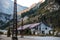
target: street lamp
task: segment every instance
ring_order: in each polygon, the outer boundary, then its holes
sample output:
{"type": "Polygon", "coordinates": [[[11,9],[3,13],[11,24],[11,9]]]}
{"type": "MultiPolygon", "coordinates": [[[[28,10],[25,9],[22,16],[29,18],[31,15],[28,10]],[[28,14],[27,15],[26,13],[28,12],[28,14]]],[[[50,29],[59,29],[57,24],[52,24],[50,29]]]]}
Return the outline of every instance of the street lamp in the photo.
{"type": "Polygon", "coordinates": [[[14,0],[14,8],[13,19],[13,23],[12,34],[12,40],[18,40],[17,35],[18,34],[17,27],[17,0],[14,0]]]}

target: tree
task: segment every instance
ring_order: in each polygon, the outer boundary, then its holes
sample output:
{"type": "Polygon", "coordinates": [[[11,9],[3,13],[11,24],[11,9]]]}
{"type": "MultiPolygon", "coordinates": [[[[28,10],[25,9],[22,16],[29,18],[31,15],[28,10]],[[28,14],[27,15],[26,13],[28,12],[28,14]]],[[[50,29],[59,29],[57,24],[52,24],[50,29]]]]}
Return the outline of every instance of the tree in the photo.
{"type": "Polygon", "coordinates": [[[10,37],[11,33],[10,30],[10,26],[7,32],[7,37],[10,37]]]}

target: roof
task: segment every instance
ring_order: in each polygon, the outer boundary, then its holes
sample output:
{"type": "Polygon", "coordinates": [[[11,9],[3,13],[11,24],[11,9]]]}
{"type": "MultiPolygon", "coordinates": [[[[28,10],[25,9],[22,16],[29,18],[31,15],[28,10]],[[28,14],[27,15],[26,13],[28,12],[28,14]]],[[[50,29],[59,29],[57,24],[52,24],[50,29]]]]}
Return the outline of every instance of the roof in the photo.
{"type": "Polygon", "coordinates": [[[0,32],[7,32],[7,30],[0,30],[0,32]]]}
{"type": "MultiPolygon", "coordinates": [[[[35,27],[41,23],[33,23],[35,24],[31,24],[25,25],[24,24],[23,29],[30,28],[30,29],[34,27],[35,27]]],[[[21,26],[17,29],[20,30],[21,30],[21,26]]]]}
{"type": "MultiPolygon", "coordinates": [[[[37,26],[38,28],[38,24],[39,26],[41,23],[48,27],[51,27],[45,23],[41,22],[39,23],[37,23],[25,25],[23,27],[23,30],[29,28],[29,29],[33,28],[37,26]]],[[[21,26],[17,28],[19,29],[17,30],[21,30],[22,28],[21,29],[22,26],[21,26]]]]}

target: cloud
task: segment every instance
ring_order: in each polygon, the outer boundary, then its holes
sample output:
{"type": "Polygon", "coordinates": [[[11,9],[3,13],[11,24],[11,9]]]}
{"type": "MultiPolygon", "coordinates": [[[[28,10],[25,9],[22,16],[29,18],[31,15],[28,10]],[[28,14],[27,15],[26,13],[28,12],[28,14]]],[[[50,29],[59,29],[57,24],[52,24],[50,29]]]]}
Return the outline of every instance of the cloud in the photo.
{"type": "MultiPolygon", "coordinates": [[[[44,2],[44,0],[17,0],[17,3],[23,6],[31,7],[30,6],[35,3],[36,3],[40,2],[38,1],[44,2]]],[[[15,0],[11,0],[13,1],[15,0]]]]}

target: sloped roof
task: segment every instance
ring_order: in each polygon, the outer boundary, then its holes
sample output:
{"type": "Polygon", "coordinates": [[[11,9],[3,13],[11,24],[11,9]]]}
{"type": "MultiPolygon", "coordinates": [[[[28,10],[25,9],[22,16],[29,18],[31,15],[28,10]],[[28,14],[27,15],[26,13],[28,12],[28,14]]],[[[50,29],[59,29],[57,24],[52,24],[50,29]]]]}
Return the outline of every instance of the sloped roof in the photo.
{"type": "Polygon", "coordinates": [[[7,32],[7,30],[0,30],[0,32],[7,32]]]}
{"type": "MultiPolygon", "coordinates": [[[[31,28],[30,29],[34,27],[35,27],[41,23],[34,23],[36,24],[31,24],[25,25],[23,26],[23,30],[27,28],[31,28]]],[[[22,27],[21,25],[18,29],[19,30],[21,30],[21,26],[22,27]]]]}
{"type": "MultiPolygon", "coordinates": [[[[37,27],[35,26],[39,27],[37,26],[41,24],[41,23],[48,27],[51,27],[47,24],[42,22],[38,23],[37,23],[25,25],[23,27],[23,30],[27,28],[31,29],[32,28],[37,27]]],[[[21,26],[17,28],[19,29],[17,30],[21,30],[22,28],[21,29],[22,26],[21,26]]]]}

